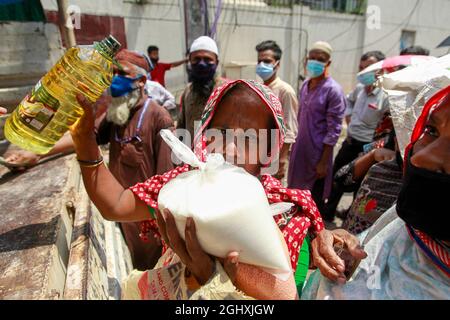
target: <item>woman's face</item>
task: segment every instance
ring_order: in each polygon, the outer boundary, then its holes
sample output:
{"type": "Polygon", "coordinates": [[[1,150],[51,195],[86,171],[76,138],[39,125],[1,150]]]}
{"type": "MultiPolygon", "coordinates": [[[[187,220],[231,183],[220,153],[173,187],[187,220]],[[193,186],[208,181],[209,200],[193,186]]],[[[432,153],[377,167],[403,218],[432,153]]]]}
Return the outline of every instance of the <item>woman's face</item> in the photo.
{"type": "Polygon", "coordinates": [[[413,145],[413,155],[411,158],[411,162],[414,166],[436,172],[450,174],[450,94],[441,102],[438,110],[432,113],[428,121],[423,136],[413,145]]]}
{"type": "Polygon", "coordinates": [[[245,169],[249,173],[256,176],[260,174],[263,159],[270,151],[270,141],[271,129],[277,128],[272,114],[269,109],[256,94],[250,89],[246,87],[241,87],[237,90],[230,91],[220,102],[208,128],[217,130],[207,130],[207,143],[209,152],[213,152],[222,153],[227,161],[245,169]],[[265,130],[268,135],[264,135],[261,130],[265,130]]]}

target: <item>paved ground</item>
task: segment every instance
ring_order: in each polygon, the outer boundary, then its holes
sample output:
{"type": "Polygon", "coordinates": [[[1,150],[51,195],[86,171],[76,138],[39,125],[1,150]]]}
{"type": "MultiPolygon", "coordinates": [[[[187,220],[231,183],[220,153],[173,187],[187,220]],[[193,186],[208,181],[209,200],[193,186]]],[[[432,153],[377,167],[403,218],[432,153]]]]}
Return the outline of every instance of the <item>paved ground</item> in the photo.
{"type": "MultiPolygon", "coordinates": [[[[347,209],[351,206],[353,199],[353,193],[345,193],[341,199],[337,209],[338,211],[342,211],[347,209]]],[[[342,131],[339,139],[334,149],[334,156],[335,158],[340,149],[342,144],[345,139],[347,135],[347,126],[344,122],[342,131]]],[[[335,218],[335,220],[331,223],[325,223],[327,229],[333,229],[341,227],[343,221],[339,218],[335,218]]]]}

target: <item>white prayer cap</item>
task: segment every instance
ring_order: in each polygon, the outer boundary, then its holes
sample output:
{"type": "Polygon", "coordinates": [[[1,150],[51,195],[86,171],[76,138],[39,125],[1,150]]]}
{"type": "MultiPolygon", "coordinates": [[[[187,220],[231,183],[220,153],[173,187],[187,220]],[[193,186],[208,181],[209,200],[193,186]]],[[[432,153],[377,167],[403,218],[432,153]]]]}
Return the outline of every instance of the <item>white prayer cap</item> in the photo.
{"type": "Polygon", "coordinates": [[[200,37],[193,41],[193,42],[190,49],[190,53],[197,51],[203,50],[212,52],[219,56],[218,52],[218,48],[216,42],[211,38],[207,36],[200,36],[200,37]]]}
{"type": "Polygon", "coordinates": [[[333,50],[330,44],[324,41],[319,41],[315,43],[314,43],[310,50],[310,51],[314,50],[318,50],[322,51],[326,53],[327,53],[330,57],[333,50]]]}

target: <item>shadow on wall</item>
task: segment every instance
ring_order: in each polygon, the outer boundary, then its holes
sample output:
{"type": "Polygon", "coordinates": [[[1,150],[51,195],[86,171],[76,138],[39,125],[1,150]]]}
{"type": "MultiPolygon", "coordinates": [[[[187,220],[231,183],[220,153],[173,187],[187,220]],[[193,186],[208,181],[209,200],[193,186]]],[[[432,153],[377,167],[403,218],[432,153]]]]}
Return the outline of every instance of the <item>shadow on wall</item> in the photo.
{"type": "Polygon", "coordinates": [[[60,217],[56,216],[48,222],[28,225],[8,231],[0,235],[0,252],[5,252],[25,250],[43,246],[53,245],[55,242],[55,230],[60,217]]]}

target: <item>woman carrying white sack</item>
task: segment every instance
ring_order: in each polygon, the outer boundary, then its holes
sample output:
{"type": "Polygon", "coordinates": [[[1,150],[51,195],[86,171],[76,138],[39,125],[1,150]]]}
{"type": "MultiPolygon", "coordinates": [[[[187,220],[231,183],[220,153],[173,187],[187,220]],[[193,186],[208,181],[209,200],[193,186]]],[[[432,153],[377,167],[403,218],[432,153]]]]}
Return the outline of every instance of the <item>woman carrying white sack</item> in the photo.
{"type": "MultiPolygon", "coordinates": [[[[115,180],[101,160],[101,155],[95,140],[92,112],[85,100],[80,97],[79,101],[86,113],[72,132],[78,159],[92,162],[91,166],[81,166],[84,183],[90,197],[105,219],[116,221],[136,221],[149,220],[143,225],[141,236],[145,239],[146,233],[151,229],[159,232],[163,239],[164,248],[163,255],[154,269],[144,272],[133,271],[125,283],[123,290],[125,299],[292,299],[297,297],[293,275],[288,281],[279,282],[271,275],[258,268],[238,262],[239,257],[237,252],[231,252],[226,259],[215,259],[202,250],[197,239],[193,218],[186,219],[185,242],[178,233],[173,216],[167,209],[159,213],[157,200],[159,192],[165,184],[179,175],[193,169],[188,165],[181,166],[163,175],[153,177],[128,189],[123,189],[115,180]]],[[[271,160],[275,158],[284,142],[284,129],[282,107],[278,99],[269,89],[253,81],[237,80],[225,84],[212,93],[205,107],[202,119],[202,131],[196,138],[196,154],[201,161],[205,160],[209,143],[204,131],[214,128],[223,131],[227,129],[255,129],[258,135],[261,129],[278,131],[278,139],[276,144],[270,146],[270,134],[267,135],[268,151],[268,163],[263,163],[258,151],[258,162],[252,164],[250,160],[249,148],[240,149],[235,145],[227,145],[222,152],[226,159],[245,159],[244,164],[238,165],[259,179],[270,203],[286,202],[294,204],[291,210],[274,218],[282,233],[288,249],[292,270],[296,270],[300,247],[308,231],[314,236],[323,230],[323,222],[309,191],[285,189],[279,181],[269,175],[261,174],[261,169],[270,165],[271,160]]]]}

